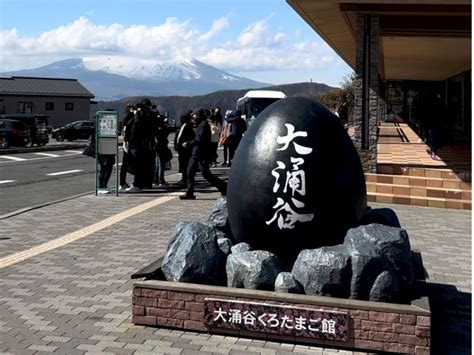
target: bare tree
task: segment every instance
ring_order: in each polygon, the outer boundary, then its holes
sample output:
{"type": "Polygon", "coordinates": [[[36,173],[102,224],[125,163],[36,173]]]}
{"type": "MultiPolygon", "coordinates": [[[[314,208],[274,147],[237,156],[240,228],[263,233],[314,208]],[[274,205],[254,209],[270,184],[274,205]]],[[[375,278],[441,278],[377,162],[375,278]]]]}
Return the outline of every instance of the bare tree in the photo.
{"type": "Polygon", "coordinates": [[[315,99],[322,104],[329,110],[334,113],[337,113],[344,124],[353,122],[354,97],[355,81],[355,73],[353,72],[343,78],[343,82],[341,82],[341,88],[335,89],[325,93],[317,95],[315,99]]]}

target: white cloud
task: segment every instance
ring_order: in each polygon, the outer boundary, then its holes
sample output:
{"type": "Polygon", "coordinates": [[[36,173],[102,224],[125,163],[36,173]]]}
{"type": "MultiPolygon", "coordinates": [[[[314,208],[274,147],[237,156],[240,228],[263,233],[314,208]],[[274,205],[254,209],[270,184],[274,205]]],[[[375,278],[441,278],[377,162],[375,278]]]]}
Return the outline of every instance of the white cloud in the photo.
{"type": "Polygon", "coordinates": [[[9,30],[0,31],[0,49],[4,50],[6,48],[14,48],[17,46],[18,40],[18,36],[17,31],[14,27],[13,29],[9,30]]]}
{"type": "Polygon", "coordinates": [[[207,32],[199,36],[198,40],[201,41],[206,41],[213,37],[218,33],[220,32],[229,25],[229,14],[228,16],[219,18],[213,22],[211,29],[207,32]]]}
{"type": "Polygon", "coordinates": [[[75,21],[43,33],[35,37],[22,36],[15,28],[0,32],[1,71],[24,69],[48,64],[52,61],[73,57],[92,58],[134,58],[138,61],[169,61],[175,58],[195,58],[213,66],[236,73],[245,72],[303,70],[314,70],[341,64],[331,48],[319,40],[303,40],[300,30],[296,30],[296,34],[271,29],[269,23],[270,17],[248,24],[243,24],[241,32],[233,38],[227,37],[219,42],[217,35],[230,25],[230,14],[214,20],[208,31],[198,30],[190,20],[181,20],[171,17],[166,19],[163,23],[151,26],[139,25],[125,26],[119,23],[104,25],[96,24],[86,17],[81,17],[75,21]]]}
{"type": "Polygon", "coordinates": [[[85,17],[81,17],[74,22],[43,33],[37,37],[21,37],[15,29],[0,32],[0,48],[3,53],[20,57],[34,54],[40,58],[44,54],[56,53],[58,57],[65,57],[73,55],[85,56],[108,52],[120,54],[159,59],[182,55],[188,52],[199,32],[192,28],[189,21],[180,22],[175,18],[167,18],[164,23],[154,26],[133,25],[126,27],[120,24],[102,25],[93,24],[85,17]]]}
{"type": "Polygon", "coordinates": [[[237,44],[244,47],[255,47],[261,44],[266,31],[266,20],[261,20],[247,26],[237,39],[237,44]]]}

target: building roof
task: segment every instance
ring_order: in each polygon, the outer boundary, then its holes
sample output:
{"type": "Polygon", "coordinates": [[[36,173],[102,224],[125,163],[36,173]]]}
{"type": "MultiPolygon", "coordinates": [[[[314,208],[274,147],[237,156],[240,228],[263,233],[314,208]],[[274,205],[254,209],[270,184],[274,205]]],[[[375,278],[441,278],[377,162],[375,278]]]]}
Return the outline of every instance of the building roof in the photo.
{"type": "Polygon", "coordinates": [[[380,52],[379,71],[382,79],[431,80],[443,80],[471,68],[471,0],[465,0],[316,0],[286,0],[293,9],[304,19],[349,66],[355,69],[356,61],[356,14],[361,13],[380,15],[380,31],[379,48],[380,52]]]}
{"type": "Polygon", "coordinates": [[[93,98],[95,96],[89,91],[76,79],[51,78],[25,77],[14,76],[9,78],[0,78],[0,95],[14,95],[37,96],[56,96],[79,97],[93,98]]]}

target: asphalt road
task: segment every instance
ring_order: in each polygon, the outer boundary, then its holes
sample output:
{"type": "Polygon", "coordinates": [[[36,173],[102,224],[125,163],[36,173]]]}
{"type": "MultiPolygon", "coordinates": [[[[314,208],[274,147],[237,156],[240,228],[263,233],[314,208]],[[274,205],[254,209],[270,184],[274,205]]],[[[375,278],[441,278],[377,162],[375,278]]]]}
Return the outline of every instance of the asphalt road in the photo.
{"type": "Polygon", "coordinates": [[[0,215],[21,209],[46,203],[94,190],[95,186],[95,167],[94,160],[81,154],[81,150],[64,150],[57,151],[4,155],[0,155],[0,215]]]}
{"type": "MultiPolygon", "coordinates": [[[[0,216],[24,209],[49,203],[77,195],[95,191],[95,160],[82,154],[82,148],[76,149],[29,152],[12,154],[0,154],[0,216]]],[[[169,148],[173,151],[172,170],[166,171],[166,175],[177,173],[178,167],[177,155],[170,142],[169,148]]],[[[225,169],[213,169],[214,173],[225,179],[226,175],[225,169]]],[[[109,181],[109,187],[115,186],[116,176],[115,169],[109,181]]],[[[200,181],[197,189],[208,186],[198,177],[197,181],[200,181]]],[[[127,179],[128,183],[133,182],[133,176],[128,175],[127,179]]],[[[169,141],[173,142],[173,134],[169,134],[169,141]]],[[[222,150],[220,147],[219,152],[220,159],[222,162],[222,150]]],[[[121,164],[121,153],[118,160],[121,164]]]]}

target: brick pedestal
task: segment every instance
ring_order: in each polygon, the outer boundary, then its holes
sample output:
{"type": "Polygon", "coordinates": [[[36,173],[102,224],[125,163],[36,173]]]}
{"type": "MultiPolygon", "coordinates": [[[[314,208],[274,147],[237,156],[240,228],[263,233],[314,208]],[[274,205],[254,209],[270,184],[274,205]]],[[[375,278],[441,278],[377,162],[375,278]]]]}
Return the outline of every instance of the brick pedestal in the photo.
{"type": "MultiPolygon", "coordinates": [[[[427,297],[421,297],[409,305],[404,305],[290,294],[212,286],[151,280],[135,283],[133,291],[133,310],[132,323],[139,325],[166,327],[196,331],[227,334],[238,336],[309,344],[339,347],[353,349],[405,353],[430,354],[430,312],[427,297]],[[264,302],[268,304],[301,307],[319,310],[347,312],[349,319],[349,339],[345,341],[334,341],[264,333],[233,329],[214,328],[208,329],[204,324],[204,299],[215,298],[248,302],[264,302]]],[[[426,287],[424,283],[418,287],[426,287]]]]}

